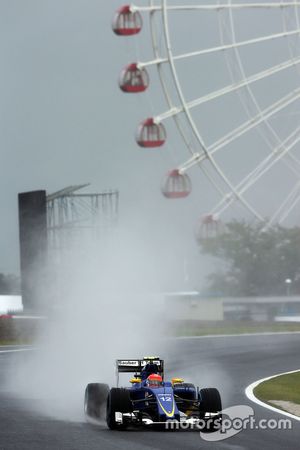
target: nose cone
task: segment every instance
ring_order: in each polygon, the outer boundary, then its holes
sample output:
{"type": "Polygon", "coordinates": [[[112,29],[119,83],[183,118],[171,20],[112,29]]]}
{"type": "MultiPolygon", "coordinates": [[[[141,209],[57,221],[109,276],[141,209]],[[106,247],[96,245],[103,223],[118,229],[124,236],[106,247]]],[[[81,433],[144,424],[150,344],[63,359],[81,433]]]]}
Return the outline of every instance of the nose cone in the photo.
{"type": "Polygon", "coordinates": [[[160,415],[164,415],[168,418],[174,418],[175,414],[177,413],[177,409],[174,398],[173,394],[169,393],[160,393],[162,394],[157,394],[157,399],[158,407],[160,415]]]}

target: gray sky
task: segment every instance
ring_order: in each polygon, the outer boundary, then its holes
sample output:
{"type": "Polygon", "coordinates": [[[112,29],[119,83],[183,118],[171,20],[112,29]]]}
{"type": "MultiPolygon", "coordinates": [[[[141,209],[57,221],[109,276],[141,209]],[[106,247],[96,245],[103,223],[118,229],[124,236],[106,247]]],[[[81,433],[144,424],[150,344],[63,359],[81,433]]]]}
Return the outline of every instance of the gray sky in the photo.
{"type": "MultiPolygon", "coordinates": [[[[184,202],[170,203],[160,195],[160,181],[165,172],[188,158],[184,145],[174,131],[174,125],[168,123],[168,144],[161,149],[146,151],[136,146],[134,140],[135,127],[142,119],[166,110],[156,72],[151,69],[151,90],[139,97],[122,94],[117,85],[118,74],[124,65],[137,59],[146,60],[151,58],[149,32],[146,21],[142,35],[132,39],[122,39],[111,32],[111,19],[120,1],[102,2],[98,0],[0,0],[0,49],[1,65],[0,80],[1,120],[0,136],[1,152],[0,178],[1,228],[0,251],[0,272],[18,272],[17,194],[22,191],[42,189],[52,192],[69,185],[90,182],[94,191],[110,188],[120,189],[121,217],[129,227],[144,227],[145,236],[158,237],[158,242],[163,242],[165,236],[169,236],[169,243],[180,234],[182,240],[177,244],[180,254],[189,253],[192,260],[197,254],[193,234],[198,219],[218,199],[215,192],[196,168],[190,173],[194,186],[193,194],[184,202]]],[[[178,70],[188,99],[195,98],[206,91],[223,86],[230,81],[225,62],[204,60],[178,64],[178,70]]],[[[195,115],[204,138],[208,144],[238,124],[246,115],[236,95],[234,100],[209,106],[195,115]]],[[[217,44],[219,40],[217,21],[203,19],[202,26],[191,17],[188,34],[183,16],[174,18],[171,36],[177,53],[217,44]]],[[[255,163],[253,157],[260,149],[262,140],[256,132],[252,142],[243,141],[242,146],[248,150],[241,156],[240,148],[234,154],[234,147],[218,156],[220,164],[234,176],[245,175],[255,163]]],[[[241,39],[261,34],[260,21],[247,33],[246,18],[241,15],[239,25],[241,39]]],[[[265,180],[261,187],[265,195],[264,204],[276,203],[276,196],[270,194],[270,190],[279,189],[274,180],[265,180]]],[[[288,53],[286,46],[277,45],[275,50],[267,52],[270,65],[288,53]]],[[[259,66],[267,58],[248,53],[244,61],[253,61],[259,66]]],[[[293,84],[290,79],[286,82],[275,84],[275,90],[287,91],[293,84]]],[[[270,32],[278,28],[277,19],[272,17],[268,24],[270,32]]],[[[275,126],[283,136],[286,131],[281,122],[275,126]]],[[[257,93],[264,102],[265,89],[257,93]]],[[[274,95],[274,86],[272,93],[266,95],[266,102],[274,95]]]]}
{"type": "MultiPolygon", "coordinates": [[[[49,193],[69,185],[91,182],[93,191],[117,187],[120,191],[121,215],[127,223],[136,222],[140,218],[150,228],[149,219],[160,214],[167,204],[159,192],[161,177],[172,164],[169,154],[155,151],[148,155],[135,145],[134,132],[136,125],[148,115],[148,100],[124,95],[119,89],[117,83],[120,70],[135,54],[134,42],[125,42],[111,32],[111,20],[114,12],[120,3],[116,1],[108,2],[71,0],[65,1],[2,0],[0,4],[0,52],[2,69],[0,75],[1,117],[1,189],[0,193],[1,211],[0,272],[17,272],[18,266],[17,192],[45,188],[49,193]]],[[[183,212],[171,205],[171,210],[179,217],[183,212]]],[[[169,213],[166,209],[161,215],[167,217],[169,213]]],[[[163,233],[175,223],[170,222],[163,233]]],[[[155,220],[152,226],[160,228],[155,220]]],[[[161,95],[157,85],[157,94],[161,95]]]]}

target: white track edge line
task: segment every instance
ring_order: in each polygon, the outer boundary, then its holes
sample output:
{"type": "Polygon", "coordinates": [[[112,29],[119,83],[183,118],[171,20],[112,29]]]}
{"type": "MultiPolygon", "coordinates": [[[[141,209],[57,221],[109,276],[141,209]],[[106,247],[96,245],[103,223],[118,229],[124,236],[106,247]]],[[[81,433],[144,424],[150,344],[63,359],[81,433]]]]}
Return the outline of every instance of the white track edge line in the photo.
{"type": "Polygon", "coordinates": [[[22,352],[26,351],[30,351],[33,349],[31,348],[20,348],[22,349],[17,349],[1,350],[0,348],[0,354],[9,353],[22,352]]]}
{"type": "Polygon", "coordinates": [[[285,335],[295,335],[300,334],[300,331],[283,331],[281,332],[260,332],[252,333],[222,334],[207,335],[197,336],[182,336],[170,338],[171,339],[198,339],[213,338],[234,337],[243,337],[260,336],[264,336],[285,335]]]}
{"type": "Polygon", "coordinates": [[[296,370],[281,373],[264,378],[256,381],[250,384],[245,390],[245,394],[248,398],[248,399],[257,404],[265,408],[298,421],[300,421],[300,417],[288,412],[282,410],[272,406],[260,400],[254,395],[253,390],[260,384],[265,381],[275,378],[279,376],[284,375],[300,372],[300,369],[296,370]]]}

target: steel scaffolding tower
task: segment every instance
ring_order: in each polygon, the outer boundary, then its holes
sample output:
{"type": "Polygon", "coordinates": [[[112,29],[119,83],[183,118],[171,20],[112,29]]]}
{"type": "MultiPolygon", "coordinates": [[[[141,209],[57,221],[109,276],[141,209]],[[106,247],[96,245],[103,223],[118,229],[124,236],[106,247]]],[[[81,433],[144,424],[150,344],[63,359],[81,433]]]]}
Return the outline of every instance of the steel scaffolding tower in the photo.
{"type": "Polygon", "coordinates": [[[55,308],[61,307],[66,299],[70,298],[70,291],[75,280],[81,278],[83,270],[88,270],[88,274],[84,278],[85,282],[89,277],[89,283],[93,285],[95,275],[88,268],[93,268],[96,272],[100,266],[101,258],[105,258],[105,246],[115,241],[114,229],[117,223],[119,194],[117,190],[111,190],[99,193],[86,193],[78,192],[90,184],[73,185],[46,196],[47,210],[47,261],[48,291],[45,303],[55,308]]]}
{"type": "Polygon", "coordinates": [[[85,235],[94,240],[101,239],[102,236],[116,224],[118,215],[119,194],[117,190],[110,190],[99,193],[79,193],[80,190],[90,185],[88,184],[70,186],[51,194],[47,195],[47,218],[48,240],[49,249],[56,249],[62,251],[67,248],[70,242],[74,243],[77,238],[81,238],[85,235]]]}

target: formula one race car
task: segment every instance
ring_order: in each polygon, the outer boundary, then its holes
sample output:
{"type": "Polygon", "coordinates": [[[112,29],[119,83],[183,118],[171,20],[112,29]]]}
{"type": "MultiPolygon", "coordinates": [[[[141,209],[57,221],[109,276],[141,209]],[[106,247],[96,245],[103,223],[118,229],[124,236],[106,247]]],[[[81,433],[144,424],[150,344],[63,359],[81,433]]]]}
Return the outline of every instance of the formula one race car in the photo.
{"type": "Polygon", "coordinates": [[[129,425],[166,425],[167,422],[192,423],[202,422],[207,425],[207,430],[213,431],[220,426],[222,405],[219,391],[215,388],[208,388],[200,389],[193,384],[184,382],[182,378],[174,378],[170,381],[164,381],[164,361],[157,357],[144,357],[143,359],[127,360],[116,360],[117,387],[110,388],[105,384],[88,384],[85,393],[85,414],[95,419],[101,419],[106,410],[106,421],[109,429],[124,429],[129,425]],[[130,380],[131,387],[124,388],[118,387],[119,381],[119,373],[134,373],[134,377],[130,380]]]}

